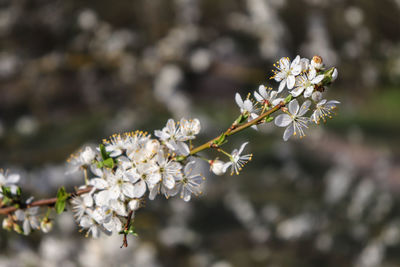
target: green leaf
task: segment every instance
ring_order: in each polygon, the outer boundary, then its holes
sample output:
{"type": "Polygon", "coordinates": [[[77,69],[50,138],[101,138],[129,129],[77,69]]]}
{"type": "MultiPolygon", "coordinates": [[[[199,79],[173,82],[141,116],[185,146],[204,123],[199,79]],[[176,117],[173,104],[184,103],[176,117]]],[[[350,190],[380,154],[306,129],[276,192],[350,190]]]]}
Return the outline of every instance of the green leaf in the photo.
{"type": "Polygon", "coordinates": [[[107,158],[109,159],[105,159],[103,162],[103,164],[105,167],[112,168],[110,169],[114,168],[114,160],[111,158],[107,158]]]}
{"type": "Polygon", "coordinates": [[[222,133],[217,140],[214,141],[214,144],[218,145],[218,146],[222,144],[222,142],[223,144],[226,138],[226,135],[223,133],[222,133]]]}
{"type": "Polygon", "coordinates": [[[102,144],[99,145],[101,155],[103,160],[105,160],[109,158],[109,154],[106,150],[104,145],[102,144]]]}
{"type": "Polygon", "coordinates": [[[128,234],[136,236],[138,236],[138,235],[133,224],[132,223],[129,227],[128,232],[128,234]]]}
{"type": "Polygon", "coordinates": [[[286,105],[288,103],[292,100],[292,96],[290,93],[285,99],[284,101],[286,105]]]}
{"type": "Polygon", "coordinates": [[[12,198],[11,188],[9,187],[3,186],[1,187],[2,189],[2,194],[7,197],[12,198]]]}
{"type": "Polygon", "coordinates": [[[103,168],[104,166],[104,165],[103,161],[98,161],[97,164],[98,169],[99,168],[103,168]]]}
{"type": "Polygon", "coordinates": [[[66,201],[70,195],[71,194],[67,193],[64,187],[60,187],[57,193],[57,200],[55,205],[55,209],[58,214],[60,214],[64,211],[66,203],[66,201]]]}
{"type": "Polygon", "coordinates": [[[268,116],[265,120],[267,123],[273,121],[274,117],[272,116],[268,116]]]}

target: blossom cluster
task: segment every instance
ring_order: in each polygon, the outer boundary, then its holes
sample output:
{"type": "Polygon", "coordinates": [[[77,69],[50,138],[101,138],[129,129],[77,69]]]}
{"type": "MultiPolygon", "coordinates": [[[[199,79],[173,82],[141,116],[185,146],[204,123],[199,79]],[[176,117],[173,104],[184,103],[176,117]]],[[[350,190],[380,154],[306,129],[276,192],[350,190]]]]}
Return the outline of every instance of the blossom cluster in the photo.
{"type": "Polygon", "coordinates": [[[155,131],[155,136],[159,139],[153,138],[148,134],[141,132],[126,133],[121,135],[114,135],[108,140],[104,140],[102,149],[94,150],[88,147],[70,162],[74,165],[90,171],[87,185],[92,186],[92,190],[85,194],[75,197],[71,200],[74,213],[79,225],[89,233],[96,237],[102,232],[109,234],[122,232],[128,218],[132,219],[136,210],[141,207],[146,195],[152,200],[159,194],[163,194],[166,198],[179,194],[184,201],[190,201],[192,194],[197,195],[201,193],[200,186],[204,179],[200,174],[193,172],[194,161],[187,157],[190,151],[188,141],[195,139],[200,130],[200,123],[198,119],[190,120],[183,119],[178,122],[170,119],[162,130],[155,131]],[[177,158],[183,159],[178,161],[177,158]]]}
{"type": "MultiPolygon", "coordinates": [[[[108,234],[117,233],[126,235],[135,233],[132,222],[137,211],[147,198],[153,201],[159,193],[166,198],[178,195],[185,201],[190,201],[192,197],[201,194],[201,186],[205,178],[195,170],[197,159],[205,160],[210,165],[210,171],[217,175],[224,175],[230,168],[230,175],[238,174],[253,155],[243,153],[248,142],[243,143],[239,149],[234,149],[230,154],[221,148],[230,135],[250,127],[257,129],[260,124],[273,122],[280,127],[286,127],[282,138],[286,141],[292,136],[297,135],[303,137],[310,122],[318,123],[330,116],[339,102],[334,100],[327,101],[323,96],[323,92],[338,77],[336,68],[325,69],[319,56],[315,56],[311,60],[297,56],[292,62],[287,58],[282,58],[278,61],[272,79],[280,83],[277,91],[260,84],[258,90],[243,99],[237,92],[235,99],[240,109],[240,113],[229,129],[219,136],[200,146],[194,148],[193,143],[202,128],[198,119],[176,121],[169,119],[163,129],[154,131],[154,137],[147,133],[140,131],[114,135],[104,141],[95,149],[88,146],[69,159],[71,171],[83,170],[85,182],[76,193],[68,193],[62,187],[57,194],[57,201],[54,206],[58,213],[63,212],[67,203],[69,203],[78,224],[87,234],[97,238],[102,233],[108,234]],[[218,157],[212,160],[198,154],[209,147],[228,159],[222,160],[218,157]],[[273,112],[283,112],[273,117],[273,112]],[[307,114],[311,109],[311,115],[307,114]]],[[[16,184],[19,179],[19,175],[8,175],[1,172],[0,177],[0,195],[1,205],[16,207],[14,213],[3,220],[3,228],[27,234],[33,229],[40,229],[46,233],[52,228],[52,222],[49,217],[51,206],[43,216],[40,207],[43,203],[34,203],[31,198],[23,203],[20,197],[20,189],[16,184]]]]}
{"type": "MultiPolygon", "coordinates": [[[[319,124],[322,119],[325,123],[327,118],[331,118],[332,114],[336,107],[340,102],[335,100],[327,100],[323,98],[323,93],[330,84],[336,80],[338,73],[336,68],[325,69],[321,57],[315,55],[311,60],[297,56],[292,62],[286,57],[281,58],[275,65],[274,75],[270,78],[280,83],[277,90],[260,85],[257,91],[254,92],[254,97],[252,100],[250,94],[244,101],[239,94],[236,94],[236,102],[240,109],[241,113],[247,117],[249,121],[253,120],[262,114],[280,103],[288,106],[280,109],[284,112],[274,118],[275,125],[286,128],[283,135],[283,140],[286,141],[292,136],[296,135],[301,138],[305,136],[305,130],[310,122],[319,124]],[[308,111],[312,110],[311,115],[307,116],[308,111]],[[302,101],[301,106],[299,101],[302,101]]],[[[256,125],[251,126],[256,129],[256,125]]]]}

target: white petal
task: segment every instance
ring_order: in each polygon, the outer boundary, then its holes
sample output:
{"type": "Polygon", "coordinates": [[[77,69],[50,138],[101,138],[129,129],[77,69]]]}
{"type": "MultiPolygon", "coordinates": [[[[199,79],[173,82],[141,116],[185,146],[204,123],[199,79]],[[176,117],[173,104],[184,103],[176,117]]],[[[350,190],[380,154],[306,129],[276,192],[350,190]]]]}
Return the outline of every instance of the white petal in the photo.
{"type": "Polygon", "coordinates": [[[299,105],[297,100],[295,99],[291,101],[288,105],[289,112],[293,115],[296,115],[299,109],[299,105]]]}
{"type": "Polygon", "coordinates": [[[304,102],[301,107],[299,111],[299,112],[298,116],[302,116],[303,115],[308,111],[311,104],[311,102],[312,101],[308,100],[304,102]]]}
{"type": "Polygon", "coordinates": [[[300,74],[302,70],[302,66],[299,64],[294,66],[293,65],[291,72],[291,74],[295,75],[295,76],[300,74]]]}
{"type": "Polygon", "coordinates": [[[142,181],[140,181],[134,185],[134,196],[135,198],[139,198],[143,196],[146,191],[146,184],[145,182],[141,180],[142,181]]]}
{"type": "Polygon", "coordinates": [[[274,124],[280,127],[285,127],[289,125],[291,122],[292,124],[292,118],[287,114],[281,114],[276,117],[274,122],[276,123],[274,124]]]}
{"type": "Polygon", "coordinates": [[[25,219],[25,214],[23,210],[18,210],[14,212],[16,213],[15,214],[17,218],[17,220],[22,221],[25,219]]]}
{"type": "Polygon", "coordinates": [[[159,172],[155,172],[151,174],[150,174],[147,179],[147,183],[152,186],[158,183],[161,179],[161,174],[159,172]]]}
{"type": "Polygon", "coordinates": [[[115,185],[108,190],[109,194],[109,198],[111,199],[115,199],[119,198],[121,194],[121,190],[119,186],[120,185],[115,185]]]}
{"type": "Polygon", "coordinates": [[[181,154],[185,156],[189,155],[190,151],[189,147],[186,143],[182,142],[177,142],[176,145],[176,147],[180,154],[181,154]]]}
{"type": "Polygon", "coordinates": [[[313,80],[316,76],[317,73],[315,68],[311,68],[308,74],[308,78],[309,80],[313,80]]]}
{"type": "Polygon", "coordinates": [[[184,171],[185,175],[189,175],[192,171],[194,164],[195,166],[195,161],[190,161],[192,162],[187,163],[184,169],[184,171]]]}
{"type": "Polygon", "coordinates": [[[239,93],[236,93],[235,98],[235,100],[237,104],[240,108],[243,108],[243,101],[239,93]]]}
{"type": "Polygon", "coordinates": [[[85,196],[83,196],[83,202],[86,207],[91,207],[93,204],[93,197],[89,194],[85,194],[85,196]]]}
{"type": "Polygon", "coordinates": [[[187,202],[190,201],[191,197],[191,192],[186,188],[184,188],[181,193],[181,198],[185,201],[187,202]]]}
{"type": "Polygon", "coordinates": [[[260,85],[259,87],[259,91],[261,95],[263,98],[267,98],[267,94],[266,89],[264,85],[260,85]]]}
{"type": "Polygon", "coordinates": [[[239,150],[238,154],[240,155],[244,149],[245,147],[249,142],[246,142],[242,144],[239,150]]]}
{"type": "Polygon", "coordinates": [[[140,206],[140,201],[135,199],[133,200],[132,200],[128,203],[130,210],[137,210],[140,206]]]}
{"type": "Polygon", "coordinates": [[[291,91],[289,92],[295,97],[296,97],[300,95],[304,90],[304,87],[302,86],[298,86],[300,87],[297,87],[291,91]]]}
{"type": "Polygon", "coordinates": [[[292,60],[291,67],[293,67],[300,64],[300,57],[298,54],[293,61],[292,60]]]}
{"type": "Polygon", "coordinates": [[[81,219],[79,224],[80,224],[81,227],[85,228],[89,228],[93,223],[90,217],[86,215],[84,215],[81,219]]]}
{"type": "Polygon", "coordinates": [[[286,79],[283,79],[280,83],[278,90],[278,93],[282,92],[282,91],[284,88],[286,84],[286,79]]]}
{"type": "Polygon", "coordinates": [[[304,97],[307,98],[309,98],[312,94],[314,90],[314,86],[308,86],[305,91],[304,93],[304,97]]]}
{"type": "Polygon", "coordinates": [[[294,134],[294,126],[293,124],[289,126],[288,126],[285,131],[283,136],[283,140],[286,141],[294,134]]]}
{"type": "Polygon", "coordinates": [[[108,205],[110,198],[108,189],[103,191],[99,192],[96,194],[94,196],[95,201],[98,206],[101,206],[108,205]]]}
{"type": "Polygon", "coordinates": [[[122,186],[122,192],[124,195],[129,197],[132,198],[134,197],[134,188],[133,184],[129,183],[124,183],[122,186]]]}
{"type": "Polygon", "coordinates": [[[251,112],[253,109],[253,105],[251,101],[252,100],[246,99],[244,102],[244,108],[243,106],[244,110],[245,110],[249,112],[251,112]]]}
{"type": "Polygon", "coordinates": [[[263,97],[255,91],[254,94],[255,99],[259,102],[262,102],[263,101],[263,97]]]}
{"type": "Polygon", "coordinates": [[[287,78],[287,87],[288,89],[292,89],[294,87],[295,81],[295,76],[293,75],[289,75],[287,78]]]}
{"type": "Polygon", "coordinates": [[[232,162],[228,162],[224,164],[223,169],[224,174],[228,168],[233,164],[232,162]]]}
{"type": "Polygon", "coordinates": [[[30,228],[29,220],[24,220],[23,225],[23,231],[25,235],[29,235],[31,231],[31,226],[30,228]]]}
{"type": "Polygon", "coordinates": [[[319,83],[324,79],[324,75],[319,75],[313,79],[312,80],[311,82],[314,84],[318,84],[319,83]]]}
{"type": "Polygon", "coordinates": [[[166,127],[169,133],[169,134],[173,135],[175,133],[176,129],[175,121],[173,119],[169,119],[167,122],[167,123],[166,127]]]}
{"type": "Polygon", "coordinates": [[[18,174],[12,174],[8,176],[7,183],[11,183],[12,184],[18,183],[20,179],[20,175],[18,174]]]}
{"type": "Polygon", "coordinates": [[[290,62],[288,58],[284,57],[282,57],[279,62],[280,68],[285,70],[289,68],[290,64],[290,62]]]}
{"type": "Polygon", "coordinates": [[[277,98],[272,101],[272,105],[275,106],[279,104],[280,102],[284,101],[284,98],[277,98]]]}
{"type": "Polygon", "coordinates": [[[89,181],[89,184],[100,190],[104,189],[108,187],[108,183],[104,179],[98,178],[94,178],[89,181]]]}
{"type": "Polygon", "coordinates": [[[167,176],[163,178],[163,185],[168,189],[172,189],[175,185],[175,179],[171,176],[167,176]]]}
{"type": "Polygon", "coordinates": [[[286,75],[284,73],[281,72],[277,73],[274,77],[275,81],[279,82],[285,79],[286,77],[286,75]]]}

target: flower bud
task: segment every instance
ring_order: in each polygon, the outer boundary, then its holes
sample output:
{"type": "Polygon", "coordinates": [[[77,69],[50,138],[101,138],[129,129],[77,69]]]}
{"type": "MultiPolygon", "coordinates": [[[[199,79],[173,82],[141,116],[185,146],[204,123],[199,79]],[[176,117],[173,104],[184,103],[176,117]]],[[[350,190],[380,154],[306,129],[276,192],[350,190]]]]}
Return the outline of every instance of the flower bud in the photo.
{"type": "Polygon", "coordinates": [[[52,220],[51,220],[46,217],[47,218],[44,218],[41,222],[40,227],[42,231],[42,232],[47,233],[51,231],[52,230],[53,224],[52,220]]]}
{"type": "Polygon", "coordinates": [[[210,171],[211,171],[215,174],[221,176],[219,175],[223,175],[226,171],[226,168],[224,168],[225,163],[224,162],[217,159],[210,161],[210,171]]]}
{"type": "Polygon", "coordinates": [[[312,58],[311,65],[311,66],[317,70],[319,70],[323,68],[323,61],[322,57],[321,57],[317,55],[316,55],[312,58]]]}
{"type": "Polygon", "coordinates": [[[325,84],[327,84],[331,83],[336,80],[338,76],[338,72],[336,68],[334,67],[331,68],[325,72],[325,76],[324,80],[325,84]]]}
{"type": "Polygon", "coordinates": [[[9,231],[13,229],[13,225],[14,223],[12,219],[10,218],[4,218],[2,224],[2,228],[9,231]]]}
{"type": "Polygon", "coordinates": [[[334,68],[332,75],[332,79],[331,80],[332,82],[336,80],[338,75],[338,72],[336,68],[334,68]]]}
{"type": "Polygon", "coordinates": [[[318,91],[314,91],[316,92],[313,92],[311,97],[313,101],[318,102],[322,100],[322,93],[318,91]]]}
{"type": "Polygon", "coordinates": [[[87,164],[88,165],[94,160],[96,155],[95,151],[94,151],[88,146],[86,146],[85,150],[81,152],[80,157],[83,163],[87,164]]]}

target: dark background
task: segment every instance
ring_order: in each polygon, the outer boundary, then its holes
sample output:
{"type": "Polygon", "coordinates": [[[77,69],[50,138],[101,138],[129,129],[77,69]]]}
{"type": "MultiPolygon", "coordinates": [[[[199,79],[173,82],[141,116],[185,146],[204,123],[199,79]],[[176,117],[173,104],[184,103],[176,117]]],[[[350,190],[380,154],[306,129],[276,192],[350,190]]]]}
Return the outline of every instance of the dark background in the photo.
{"type": "Polygon", "coordinates": [[[252,131],[236,136],[227,146],[229,151],[244,141],[252,141],[246,150],[254,153],[254,159],[239,176],[214,177],[205,166],[203,172],[208,179],[202,196],[187,204],[178,199],[149,201],[137,214],[136,221],[139,238],[131,238],[129,249],[119,249],[121,237],[104,237],[99,240],[85,239],[73,223],[71,214],[65,214],[57,220],[54,231],[47,235],[37,233],[27,237],[5,232],[0,232],[0,266],[214,266],[398,266],[400,262],[400,204],[399,199],[400,163],[400,18],[400,0],[330,0],[226,0],[44,1],[13,0],[0,2],[0,167],[20,173],[25,190],[37,198],[53,196],[60,185],[74,186],[82,183],[81,176],[65,175],[65,160],[82,145],[99,143],[102,139],[114,133],[139,129],[151,132],[162,127],[168,118],[199,117],[203,128],[199,143],[213,137],[230,124],[239,111],[233,99],[235,93],[247,94],[262,84],[278,87],[270,78],[273,63],[283,56],[322,56],[326,65],[338,67],[339,78],[327,93],[328,98],[341,101],[337,116],[321,127],[312,127],[304,140],[282,141],[283,129],[271,126],[258,133],[252,131]]]}

